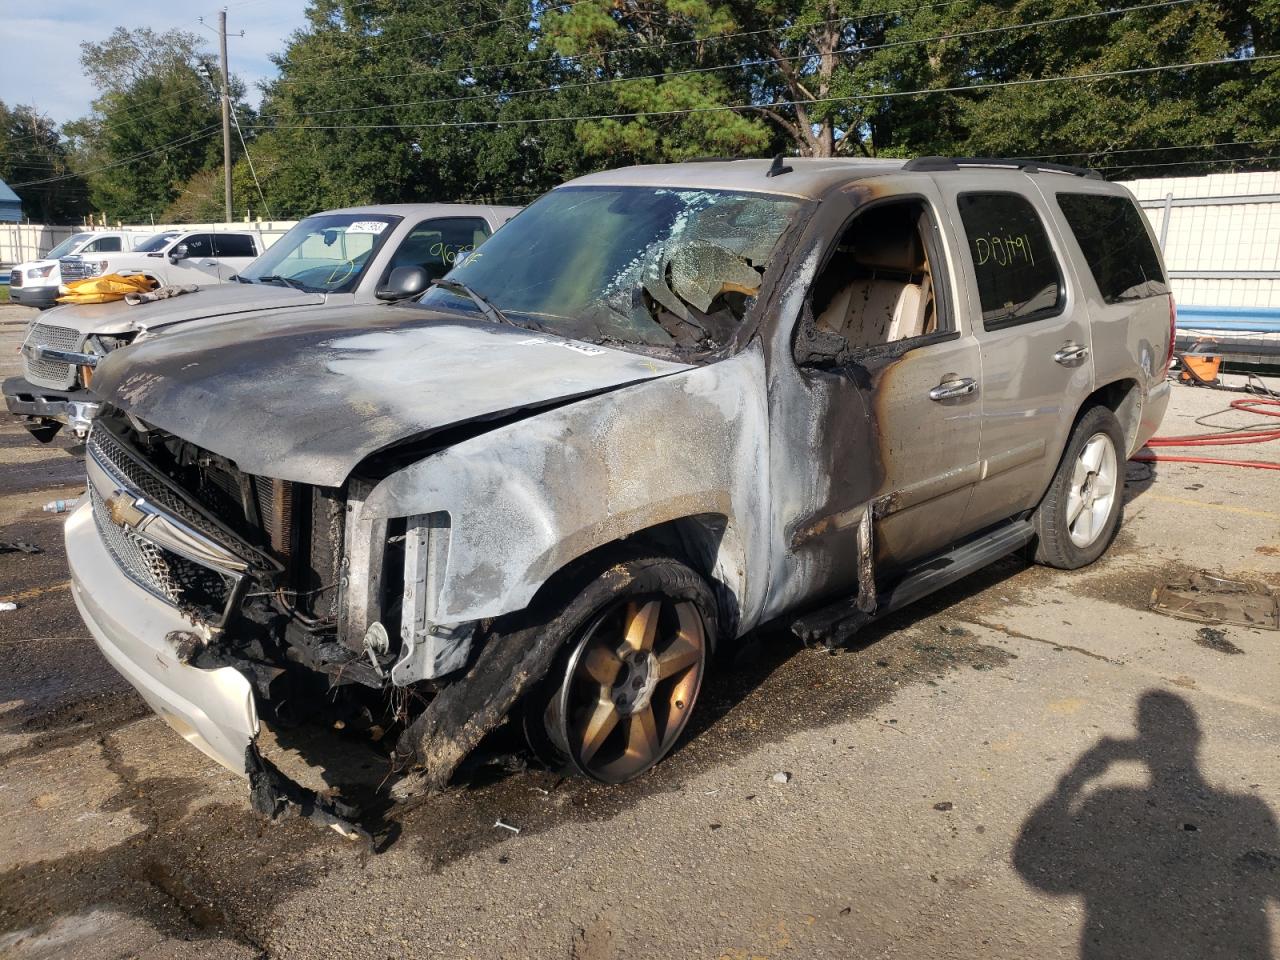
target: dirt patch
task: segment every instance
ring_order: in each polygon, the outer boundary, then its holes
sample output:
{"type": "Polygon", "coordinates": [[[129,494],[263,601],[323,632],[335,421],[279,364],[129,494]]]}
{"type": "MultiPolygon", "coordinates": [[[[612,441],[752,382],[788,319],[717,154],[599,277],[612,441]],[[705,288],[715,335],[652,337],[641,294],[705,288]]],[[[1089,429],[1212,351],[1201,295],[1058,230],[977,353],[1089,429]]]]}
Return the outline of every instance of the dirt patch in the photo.
{"type": "Polygon", "coordinates": [[[1194,642],[1198,645],[1224,654],[1233,655],[1243,654],[1245,652],[1227,638],[1225,631],[1209,627],[1202,627],[1196,631],[1194,642]]]}

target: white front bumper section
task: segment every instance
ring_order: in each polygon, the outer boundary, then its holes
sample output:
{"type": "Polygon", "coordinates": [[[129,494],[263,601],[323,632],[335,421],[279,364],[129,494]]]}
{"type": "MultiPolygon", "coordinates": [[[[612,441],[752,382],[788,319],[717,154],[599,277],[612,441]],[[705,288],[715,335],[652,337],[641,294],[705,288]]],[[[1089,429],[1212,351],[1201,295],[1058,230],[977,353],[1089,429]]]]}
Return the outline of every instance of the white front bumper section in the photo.
{"type": "Polygon", "coordinates": [[[249,680],[232,667],[205,670],[180,662],[167,635],[174,631],[192,631],[192,625],[175,608],[148,593],[125,576],[106,549],[97,532],[89,503],[85,502],[66,521],[65,538],[74,599],[82,617],[105,657],[137,690],[150,707],[189,742],[235,773],[246,776],[246,752],[260,728],[249,680]]]}

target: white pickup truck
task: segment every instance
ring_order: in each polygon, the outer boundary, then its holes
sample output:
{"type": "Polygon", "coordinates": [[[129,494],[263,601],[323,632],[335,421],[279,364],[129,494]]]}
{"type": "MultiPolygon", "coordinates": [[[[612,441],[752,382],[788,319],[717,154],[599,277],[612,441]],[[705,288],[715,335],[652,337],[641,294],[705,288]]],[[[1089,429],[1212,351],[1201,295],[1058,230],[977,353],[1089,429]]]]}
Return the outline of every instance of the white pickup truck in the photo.
{"type": "Polygon", "coordinates": [[[247,229],[242,231],[218,231],[198,230],[158,234],[135,249],[127,251],[77,254],[60,259],[62,284],[113,273],[124,275],[144,274],[164,285],[195,284],[203,286],[230,281],[266,248],[257,230],[247,229]]]}
{"type": "Polygon", "coordinates": [[[96,231],[76,233],[59,243],[43,258],[18,264],[10,270],[10,301],[16,304],[44,309],[54,306],[62,280],[60,261],[63,256],[96,259],[98,254],[116,254],[133,250],[151,237],[150,233],[125,230],[105,232],[96,231]]]}

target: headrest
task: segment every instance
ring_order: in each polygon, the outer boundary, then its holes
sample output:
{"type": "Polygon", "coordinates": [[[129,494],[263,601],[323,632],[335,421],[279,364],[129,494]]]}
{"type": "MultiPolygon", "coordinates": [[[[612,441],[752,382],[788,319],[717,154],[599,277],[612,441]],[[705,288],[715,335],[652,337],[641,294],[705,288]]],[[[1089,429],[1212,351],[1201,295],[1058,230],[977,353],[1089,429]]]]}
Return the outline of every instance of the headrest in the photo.
{"type": "Polygon", "coordinates": [[[915,221],[898,218],[882,218],[875,228],[859,235],[854,250],[854,259],[860,265],[868,268],[890,270],[905,273],[918,273],[924,269],[925,259],[915,221]]]}

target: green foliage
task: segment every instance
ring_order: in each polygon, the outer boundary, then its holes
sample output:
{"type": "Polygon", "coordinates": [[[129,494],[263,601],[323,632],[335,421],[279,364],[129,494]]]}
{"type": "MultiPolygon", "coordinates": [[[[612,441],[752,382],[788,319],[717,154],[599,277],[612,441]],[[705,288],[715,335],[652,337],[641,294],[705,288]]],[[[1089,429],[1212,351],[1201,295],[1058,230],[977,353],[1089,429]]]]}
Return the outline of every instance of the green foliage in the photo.
{"type": "MultiPolygon", "coordinates": [[[[104,43],[82,43],[81,65],[100,91],[91,116],[63,128],[78,147],[80,164],[87,172],[92,205],[112,220],[144,222],[150,217],[161,218],[166,208],[178,201],[191,179],[221,166],[221,108],[216,87],[216,64],[197,35],[177,30],[157,33],[145,27],[131,31],[118,27],[104,43]]],[[[242,100],[242,86],[232,82],[233,102],[242,100]]],[[[235,105],[242,119],[248,112],[241,101],[235,105]]]]}
{"type": "Polygon", "coordinates": [[[53,223],[78,221],[87,210],[87,186],[72,170],[71,159],[56,124],[32,107],[15,106],[11,108],[0,100],[0,178],[10,185],[19,184],[14,189],[22,201],[24,216],[35,222],[53,223]]]}
{"type": "MultiPolygon", "coordinates": [[[[568,5],[536,0],[480,0],[462,7],[405,0],[310,0],[305,26],[289,37],[257,118],[240,102],[237,107],[267,203],[260,198],[241,150],[232,170],[236,211],[287,219],[334,207],[376,202],[480,200],[520,204],[564,180],[600,167],[708,156],[905,156],[927,154],[1042,156],[1103,167],[1112,176],[1223,171],[1254,154],[1280,154],[1280,102],[1280,61],[1142,73],[1147,67],[1278,52],[1280,0],[1203,0],[1129,11],[1097,0],[933,0],[904,8],[900,0],[591,0],[568,5]],[[1061,81],[1057,78],[1135,70],[1120,77],[1061,81]]],[[[92,116],[64,128],[72,153],[51,124],[0,104],[0,175],[16,182],[31,178],[30,168],[87,171],[61,189],[23,194],[51,217],[76,218],[88,198],[111,219],[200,221],[222,217],[220,116],[206,49],[194,33],[119,29],[100,44],[84,44],[83,67],[101,91],[92,116]],[[39,126],[17,146],[17,129],[39,126]]]]}

